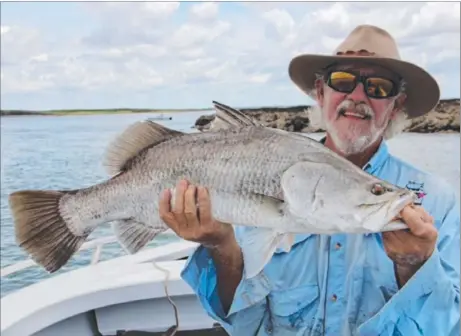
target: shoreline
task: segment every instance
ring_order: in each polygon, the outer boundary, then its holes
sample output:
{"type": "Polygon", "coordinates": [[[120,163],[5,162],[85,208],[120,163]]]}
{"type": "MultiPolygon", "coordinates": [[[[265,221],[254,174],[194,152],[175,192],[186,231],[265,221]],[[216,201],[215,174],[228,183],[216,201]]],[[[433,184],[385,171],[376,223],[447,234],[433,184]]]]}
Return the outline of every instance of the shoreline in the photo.
{"type": "MultiPolygon", "coordinates": [[[[207,107],[205,108],[163,109],[135,108],[118,108],[96,109],[64,109],[42,110],[19,110],[21,109],[10,110],[4,109],[0,111],[0,117],[17,116],[59,116],[82,115],[124,114],[155,113],[173,113],[196,112],[212,112],[214,111],[213,107],[207,107]]],[[[272,106],[250,107],[233,107],[241,111],[252,115],[258,113],[303,113],[312,106],[309,105],[295,105],[291,106],[272,106]]],[[[449,98],[440,100],[435,110],[442,105],[451,104],[459,104],[460,98],[449,98]]]]}
{"type": "Polygon", "coordinates": [[[109,115],[132,114],[168,114],[166,113],[172,114],[190,112],[209,112],[214,110],[212,108],[190,109],[130,109],[103,109],[87,110],[83,109],[61,110],[39,111],[19,110],[0,110],[0,117],[14,117],[37,116],[41,117],[60,116],[77,116],[100,115],[109,115]]]}
{"type": "MultiPolygon", "coordinates": [[[[312,106],[306,105],[301,106],[279,107],[241,108],[241,112],[253,118],[262,124],[267,127],[280,129],[292,132],[311,133],[325,132],[325,130],[317,128],[311,125],[309,117],[310,110],[312,106]]],[[[460,99],[441,99],[435,108],[423,116],[408,120],[408,122],[404,132],[419,133],[460,133],[460,99]]],[[[206,132],[211,122],[215,117],[214,113],[201,115],[196,121],[194,127],[200,131],[206,132]]]]}
{"type": "MultiPolygon", "coordinates": [[[[25,117],[30,116],[49,117],[58,116],[56,117],[77,116],[133,114],[150,114],[154,115],[163,114],[167,114],[171,119],[173,114],[177,114],[191,112],[199,112],[203,113],[196,120],[192,128],[205,132],[215,117],[215,112],[213,107],[207,108],[183,109],[140,109],[123,108],[101,109],[80,109],[35,111],[31,110],[0,110],[0,117],[25,117]]],[[[241,112],[250,116],[261,123],[265,126],[293,132],[310,133],[315,133],[324,132],[324,130],[315,128],[310,124],[309,115],[310,105],[298,105],[296,106],[271,106],[248,108],[238,108],[241,112]]],[[[435,108],[426,115],[409,120],[408,125],[403,132],[420,133],[460,133],[460,98],[455,99],[441,99],[435,108]]]]}

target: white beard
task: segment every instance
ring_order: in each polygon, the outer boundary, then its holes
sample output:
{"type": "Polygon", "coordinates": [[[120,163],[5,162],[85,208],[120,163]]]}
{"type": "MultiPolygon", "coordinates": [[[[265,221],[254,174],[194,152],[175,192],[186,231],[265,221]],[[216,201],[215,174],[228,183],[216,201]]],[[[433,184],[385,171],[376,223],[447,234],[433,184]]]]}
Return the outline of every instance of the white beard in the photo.
{"type": "Polygon", "coordinates": [[[362,104],[355,105],[355,103],[349,100],[346,100],[339,105],[336,112],[338,115],[340,110],[344,108],[349,109],[354,109],[358,113],[366,115],[371,117],[370,129],[363,135],[363,128],[356,130],[354,125],[351,125],[348,131],[348,138],[341,137],[339,132],[333,124],[327,120],[325,120],[323,112],[320,114],[324,120],[326,130],[338,150],[346,156],[361,153],[377,141],[384,133],[388,123],[384,123],[379,127],[375,118],[375,113],[368,105],[362,104]],[[362,134],[357,134],[359,132],[362,134]]]}

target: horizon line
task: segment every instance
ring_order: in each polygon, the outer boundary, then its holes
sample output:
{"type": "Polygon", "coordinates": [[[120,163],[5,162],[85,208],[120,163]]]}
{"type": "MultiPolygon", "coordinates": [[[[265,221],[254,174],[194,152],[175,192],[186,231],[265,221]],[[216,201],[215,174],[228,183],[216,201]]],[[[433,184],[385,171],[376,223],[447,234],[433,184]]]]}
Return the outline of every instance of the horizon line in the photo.
{"type": "MultiPolygon", "coordinates": [[[[140,108],[120,107],[112,108],[81,108],[49,109],[32,110],[22,109],[0,109],[1,112],[42,112],[54,112],[61,111],[59,112],[86,111],[121,111],[123,110],[152,112],[171,111],[204,111],[213,110],[213,107],[189,108],[140,108]]],[[[285,108],[304,107],[308,107],[313,106],[308,104],[300,104],[296,105],[280,105],[245,107],[232,107],[238,109],[251,109],[274,108],[285,108]]],[[[447,98],[439,99],[438,103],[445,101],[461,100],[461,97],[455,98],[447,98]]]]}

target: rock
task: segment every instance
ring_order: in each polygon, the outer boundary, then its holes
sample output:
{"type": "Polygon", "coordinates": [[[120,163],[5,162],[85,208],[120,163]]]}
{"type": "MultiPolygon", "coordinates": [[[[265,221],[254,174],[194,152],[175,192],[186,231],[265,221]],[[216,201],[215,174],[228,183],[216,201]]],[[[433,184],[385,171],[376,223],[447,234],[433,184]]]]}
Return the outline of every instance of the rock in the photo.
{"type": "MultiPolygon", "coordinates": [[[[266,107],[250,109],[239,109],[244,113],[254,118],[267,127],[283,129],[288,131],[308,133],[317,132],[325,132],[321,129],[313,129],[310,125],[309,119],[307,113],[309,106],[295,106],[291,107],[266,107]]],[[[413,119],[404,132],[430,133],[441,132],[460,132],[460,99],[445,99],[440,101],[436,107],[426,115],[413,119]]],[[[214,119],[214,115],[203,115],[196,120],[195,127],[204,132],[208,127],[210,122],[214,119]]]]}
{"type": "Polygon", "coordinates": [[[209,123],[216,117],[213,115],[202,115],[196,120],[195,124],[195,128],[199,130],[205,130],[207,127],[204,126],[209,126],[209,123]]]}
{"type": "Polygon", "coordinates": [[[308,117],[296,116],[291,120],[290,120],[286,123],[285,127],[291,127],[292,125],[293,129],[292,132],[302,132],[303,129],[309,126],[309,119],[308,117]]]}
{"type": "Polygon", "coordinates": [[[460,99],[452,99],[450,100],[441,100],[434,110],[433,110],[426,115],[412,120],[410,125],[406,128],[406,132],[426,133],[443,132],[460,132],[460,99]]]}

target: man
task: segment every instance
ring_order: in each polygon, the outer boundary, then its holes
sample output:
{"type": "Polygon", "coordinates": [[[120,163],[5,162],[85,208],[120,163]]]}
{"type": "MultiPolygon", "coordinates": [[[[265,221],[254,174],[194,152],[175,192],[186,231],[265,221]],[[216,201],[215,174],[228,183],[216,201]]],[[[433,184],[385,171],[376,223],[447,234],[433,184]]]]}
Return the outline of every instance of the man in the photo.
{"type": "Polygon", "coordinates": [[[328,133],[322,141],[326,146],[372,174],[397,185],[416,189],[420,187],[421,204],[407,207],[401,213],[401,219],[410,229],[376,234],[298,235],[290,252],[278,251],[260,274],[251,280],[242,278],[245,265],[238,241],[245,238],[245,226],[233,230],[231,226],[214,220],[210,213],[211,206],[206,189],[183,182],[178,183],[175,208],[170,210],[168,191],[164,193],[160,206],[162,219],[181,237],[202,244],[188,260],[182,275],[194,290],[207,313],[222,324],[230,335],[371,335],[409,335],[449,336],[459,335],[459,306],[460,224],[459,201],[446,183],[390,155],[385,140],[402,130],[405,120],[425,114],[435,106],[439,98],[439,89],[434,79],[421,68],[401,60],[394,40],[385,30],[367,25],[357,27],[338,48],[334,56],[302,55],[293,59],[289,68],[290,77],[299,88],[317,99],[319,118],[328,133]],[[200,222],[196,214],[196,190],[200,222]]]}

